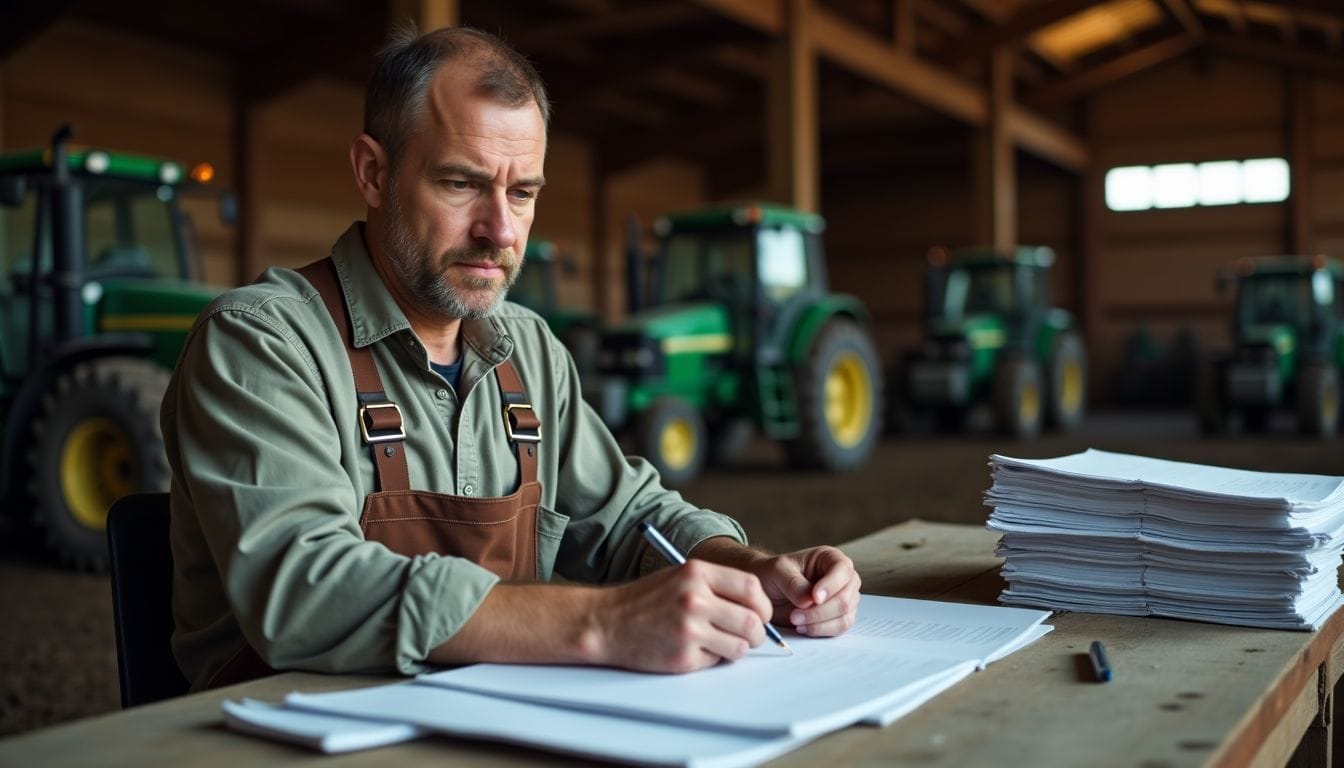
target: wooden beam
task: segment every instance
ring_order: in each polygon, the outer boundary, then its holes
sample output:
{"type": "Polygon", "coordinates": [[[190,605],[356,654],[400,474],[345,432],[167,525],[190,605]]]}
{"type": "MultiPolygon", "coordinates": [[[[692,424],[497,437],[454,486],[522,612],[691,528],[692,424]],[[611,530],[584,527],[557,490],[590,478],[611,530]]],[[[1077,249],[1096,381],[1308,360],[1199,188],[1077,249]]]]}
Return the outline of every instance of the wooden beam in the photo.
{"type": "Polygon", "coordinates": [[[1044,3],[1028,7],[1011,18],[1006,23],[982,27],[951,43],[932,57],[936,60],[946,64],[954,64],[971,58],[987,56],[998,46],[1019,44],[1034,32],[1096,5],[1095,0],[1051,0],[1044,3]]]}
{"type": "Polygon", "coordinates": [[[908,54],[903,54],[881,39],[856,27],[821,7],[812,11],[813,37],[817,52],[855,72],[870,78],[927,105],[974,125],[984,125],[986,116],[983,90],[908,54]]]}
{"type": "Polygon", "coordinates": [[[814,0],[787,0],[785,31],[774,44],[773,73],[767,82],[767,101],[765,134],[767,141],[767,185],[772,199],[805,211],[818,212],[820,190],[818,153],[817,62],[810,32],[814,0]]]}
{"type": "Polygon", "coordinates": [[[1193,40],[1197,42],[1202,40],[1205,31],[1203,25],[1198,16],[1187,0],[1163,0],[1164,4],[1169,12],[1185,30],[1186,34],[1193,40]]]}
{"type": "Polygon", "coordinates": [[[1205,44],[1210,50],[1234,56],[1256,60],[1281,68],[1309,72],[1318,76],[1334,80],[1344,80],[1344,60],[1337,56],[1309,51],[1279,43],[1266,42],[1242,36],[1219,33],[1208,33],[1205,44]]]}
{"type": "MultiPolygon", "coordinates": [[[[983,126],[987,119],[986,98],[984,90],[914,56],[900,52],[895,46],[855,26],[823,7],[815,6],[810,10],[811,26],[810,33],[816,52],[860,75],[865,76],[908,97],[973,126],[983,126]]],[[[772,35],[783,29],[783,20],[778,3],[752,0],[694,0],[772,35]]],[[[1015,108],[1010,111],[1013,136],[1039,136],[1048,121],[1015,108]]],[[[1054,155],[1042,154],[1044,159],[1070,169],[1079,169],[1078,158],[1088,156],[1083,143],[1074,138],[1066,152],[1054,155]]],[[[1038,141],[1027,148],[1036,153],[1052,151],[1062,145],[1055,142],[1038,141]]],[[[1056,130],[1060,136],[1068,135],[1061,129],[1056,130]]]]}
{"type": "Polygon", "coordinates": [[[661,90],[675,94],[685,99],[705,105],[725,104],[731,97],[731,91],[722,84],[703,77],[674,69],[664,68],[651,73],[648,78],[649,83],[661,90]]]}
{"type": "Polygon", "coordinates": [[[1310,78],[1300,73],[1288,73],[1285,77],[1286,87],[1285,124],[1287,159],[1291,174],[1290,193],[1287,203],[1286,252],[1308,254],[1317,252],[1313,212],[1314,202],[1313,188],[1315,156],[1313,137],[1314,121],[1313,84],[1310,78]]]}
{"type": "Polygon", "coordinates": [[[260,155],[261,123],[260,105],[248,100],[239,88],[234,100],[232,141],[233,149],[233,171],[238,210],[235,238],[236,281],[240,286],[256,279],[262,268],[262,248],[260,222],[262,207],[260,197],[261,160],[260,155]]]}
{"type": "Polygon", "coordinates": [[[1025,103],[1039,108],[1053,105],[1094,92],[1139,72],[1183,55],[1194,47],[1194,42],[1187,34],[1176,34],[1094,66],[1049,83],[1027,94],[1023,99],[1025,103]]]}
{"type": "Polygon", "coordinates": [[[894,20],[893,37],[897,51],[913,56],[917,48],[916,30],[917,22],[916,5],[920,0],[893,0],[894,4],[893,12],[894,20]]]}
{"type": "Polygon", "coordinates": [[[405,21],[412,21],[421,33],[445,27],[454,27],[460,25],[460,13],[459,0],[391,0],[388,6],[389,12],[388,24],[394,28],[405,21]]]}
{"type": "Polygon", "coordinates": [[[977,242],[989,244],[998,251],[1009,251],[1017,246],[1016,168],[1014,143],[1009,118],[1012,108],[1013,67],[1014,51],[1006,46],[994,50],[988,66],[990,86],[986,95],[987,121],[977,138],[975,172],[973,186],[975,201],[977,242]]]}
{"type": "Polygon", "coordinates": [[[1080,172],[1091,163],[1091,154],[1086,141],[1038,114],[1014,104],[1007,107],[1006,121],[1009,135],[1017,146],[1031,154],[1051,162],[1069,171],[1080,172]]]}

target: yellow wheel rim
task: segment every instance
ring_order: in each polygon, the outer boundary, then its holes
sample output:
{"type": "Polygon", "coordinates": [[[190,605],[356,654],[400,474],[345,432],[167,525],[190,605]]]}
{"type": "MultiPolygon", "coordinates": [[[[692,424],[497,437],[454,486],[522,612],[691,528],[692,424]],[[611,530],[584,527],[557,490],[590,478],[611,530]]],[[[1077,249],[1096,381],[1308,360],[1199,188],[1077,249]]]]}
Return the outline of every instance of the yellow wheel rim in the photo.
{"type": "Polygon", "coordinates": [[[1039,386],[1033,383],[1024,386],[1021,391],[1018,406],[1019,423],[1025,425],[1034,423],[1039,417],[1041,406],[1041,394],[1039,386]]]}
{"type": "Polygon", "coordinates": [[[670,470],[681,470],[690,465],[695,454],[696,446],[695,430],[690,422],[683,418],[675,418],[666,423],[659,436],[659,450],[665,464],[670,470]]]}
{"type": "Polygon", "coordinates": [[[1062,384],[1060,394],[1060,405],[1063,412],[1069,414],[1077,412],[1080,408],[1083,395],[1083,379],[1082,366],[1075,360],[1070,360],[1065,363],[1062,373],[1062,384]]]}
{"type": "Polygon", "coordinates": [[[825,378],[825,417],[830,433],[840,446],[850,448],[861,442],[868,433],[871,425],[873,405],[873,390],[870,375],[862,359],[856,353],[846,352],[838,356],[825,378]]]}
{"type": "Polygon", "coordinates": [[[73,516],[82,526],[97,530],[105,530],[106,514],[113,501],[135,490],[133,453],[131,443],[125,432],[112,420],[105,418],[90,418],[76,424],[67,438],[61,451],[60,478],[65,501],[73,516]]]}
{"type": "Polygon", "coordinates": [[[1339,410],[1339,403],[1337,390],[1327,390],[1322,400],[1322,411],[1323,421],[1325,425],[1333,425],[1338,422],[1339,410]]]}

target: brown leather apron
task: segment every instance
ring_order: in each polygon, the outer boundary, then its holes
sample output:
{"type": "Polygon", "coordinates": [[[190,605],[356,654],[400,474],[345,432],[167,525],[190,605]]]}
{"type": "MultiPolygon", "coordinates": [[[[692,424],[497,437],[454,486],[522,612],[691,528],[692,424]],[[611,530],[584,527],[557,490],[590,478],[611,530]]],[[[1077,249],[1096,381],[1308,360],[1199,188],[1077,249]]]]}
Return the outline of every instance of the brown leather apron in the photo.
{"type": "MultiPolygon", "coordinates": [[[[540,425],[512,363],[504,359],[495,369],[502,400],[506,434],[515,447],[520,467],[520,483],[516,492],[500,498],[479,498],[411,490],[404,444],[406,433],[400,408],[386,397],[371,348],[355,348],[349,319],[333,262],[328,257],[297,270],[317,289],[345,341],[355,380],[359,424],[363,442],[370,447],[375,466],[375,491],[366,497],[359,523],[366,540],[379,542],[398,554],[412,556],[433,553],[470,559],[507,581],[535,581],[537,577],[537,511],[542,489],[537,477],[537,449],[540,442],[540,425]]],[[[210,689],[275,673],[248,644],[211,678],[210,689]]]]}

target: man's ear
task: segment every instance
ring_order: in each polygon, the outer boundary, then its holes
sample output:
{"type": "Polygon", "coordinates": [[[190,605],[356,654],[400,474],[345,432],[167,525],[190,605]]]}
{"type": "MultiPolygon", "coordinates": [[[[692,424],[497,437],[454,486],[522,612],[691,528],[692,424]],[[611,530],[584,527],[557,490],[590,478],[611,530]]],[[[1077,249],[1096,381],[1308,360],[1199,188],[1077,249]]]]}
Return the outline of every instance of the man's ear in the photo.
{"type": "Polygon", "coordinates": [[[354,140],[350,149],[350,159],[357,186],[368,207],[374,209],[382,207],[387,192],[387,185],[391,183],[387,154],[379,142],[364,132],[354,140]]]}

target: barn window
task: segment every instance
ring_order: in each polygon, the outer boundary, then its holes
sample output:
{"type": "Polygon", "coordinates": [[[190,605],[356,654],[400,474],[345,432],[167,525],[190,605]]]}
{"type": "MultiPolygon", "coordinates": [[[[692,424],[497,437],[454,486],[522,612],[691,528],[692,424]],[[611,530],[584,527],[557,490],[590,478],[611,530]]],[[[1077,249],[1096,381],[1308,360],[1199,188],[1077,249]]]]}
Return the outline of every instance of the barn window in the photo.
{"type": "Polygon", "coordinates": [[[1105,178],[1105,195],[1108,208],[1113,211],[1131,211],[1240,204],[1281,202],[1287,198],[1290,191],[1290,177],[1288,163],[1282,158],[1254,158],[1256,159],[1118,167],[1108,171],[1105,178]]]}

